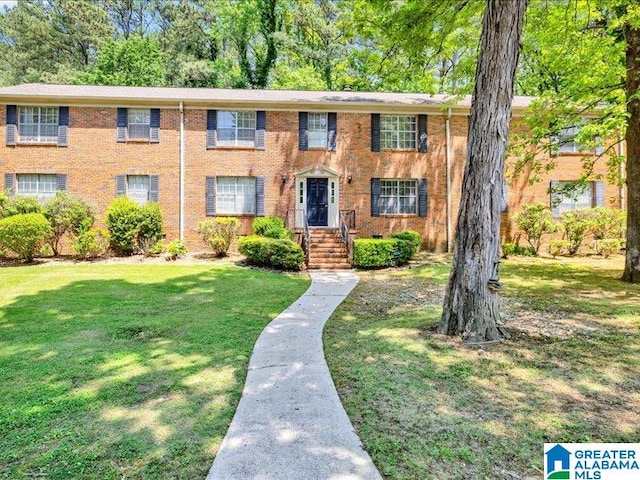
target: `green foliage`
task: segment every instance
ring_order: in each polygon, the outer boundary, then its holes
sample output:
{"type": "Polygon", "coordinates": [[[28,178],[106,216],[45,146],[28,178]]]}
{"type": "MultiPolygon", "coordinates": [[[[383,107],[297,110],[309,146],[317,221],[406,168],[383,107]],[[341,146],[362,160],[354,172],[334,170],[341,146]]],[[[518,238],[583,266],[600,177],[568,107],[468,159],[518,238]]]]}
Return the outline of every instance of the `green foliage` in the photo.
{"type": "Polygon", "coordinates": [[[392,233],[390,237],[409,241],[413,245],[415,249],[415,254],[419,250],[421,242],[421,237],[419,233],[415,231],[411,230],[407,230],[399,232],[392,233]]]}
{"type": "Polygon", "coordinates": [[[149,202],[140,208],[140,217],[136,241],[139,248],[147,255],[151,247],[163,238],[163,216],[159,204],[154,202],[149,202]]]}
{"type": "Polygon", "coordinates": [[[167,244],[165,250],[167,254],[167,260],[175,260],[182,255],[186,255],[189,251],[183,241],[177,239],[172,241],[167,244]]]}
{"type": "Polygon", "coordinates": [[[15,196],[11,197],[5,197],[2,201],[0,213],[0,218],[4,218],[19,214],[34,213],[44,213],[44,208],[37,198],[32,196],[15,196]]]}
{"type": "Polygon", "coordinates": [[[82,230],[86,230],[92,226],[95,220],[95,214],[91,206],[81,199],[70,195],[66,192],[62,191],[57,191],[54,197],[45,205],[44,212],[45,216],[51,224],[51,236],[49,242],[54,255],[59,255],[60,241],[65,234],[78,235],[82,230]]]}
{"type": "Polygon", "coordinates": [[[603,207],[597,207],[590,210],[590,221],[589,230],[596,240],[605,239],[624,238],[626,226],[626,213],[622,210],[603,207]]]}
{"type": "Polygon", "coordinates": [[[554,259],[559,255],[563,254],[568,253],[571,246],[571,243],[567,240],[563,240],[555,239],[548,242],[547,248],[548,252],[554,259]]]}
{"type": "Polygon", "coordinates": [[[46,218],[40,213],[27,213],[14,215],[0,220],[0,247],[4,250],[12,252],[21,259],[28,261],[32,261],[46,243],[51,231],[50,225],[46,218]]]}
{"type": "Polygon", "coordinates": [[[559,219],[559,224],[561,229],[564,233],[564,238],[569,241],[568,250],[569,255],[576,254],[584,239],[587,231],[590,225],[590,211],[585,209],[564,212],[559,219]]]}
{"type": "Polygon", "coordinates": [[[532,203],[524,206],[522,210],[515,217],[515,221],[517,226],[524,235],[527,241],[534,250],[536,256],[540,247],[543,235],[555,232],[557,228],[549,207],[542,203],[532,203]]]}
{"type": "Polygon", "coordinates": [[[225,256],[234,240],[236,239],[240,224],[239,219],[232,217],[217,217],[212,220],[202,221],[198,223],[197,230],[204,244],[208,246],[216,256],[225,256]]]}
{"type": "Polygon", "coordinates": [[[415,252],[415,248],[412,241],[395,238],[387,239],[373,239],[361,238],[354,241],[354,252],[353,257],[354,265],[361,268],[379,268],[397,266],[407,264],[415,252]]]}
{"type": "Polygon", "coordinates": [[[252,224],[252,231],[254,235],[278,239],[292,239],[292,232],[285,228],[284,222],[280,217],[274,216],[269,216],[265,217],[257,217],[252,224]]]}
{"type": "Polygon", "coordinates": [[[596,252],[601,255],[605,258],[609,258],[611,254],[619,252],[622,247],[624,243],[624,240],[619,238],[604,238],[596,241],[596,252]]]}
{"type": "Polygon", "coordinates": [[[287,239],[277,239],[253,235],[251,236],[241,237],[238,242],[238,248],[241,254],[245,255],[249,263],[256,265],[282,270],[291,270],[296,271],[301,269],[304,261],[304,253],[301,247],[296,243],[287,239]]]}
{"type": "Polygon", "coordinates": [[[107,209],[105,222],[109,231],[111,247],[116,255],[125,256],[133,255],[137,247],[137,238],[139,226],[141,222],[141,208],[135,201],[125,196],[121,196],[112,201],[107,209]]]}
{"type": "Polygon", "coordinates": [[[538,255],[536,251],[533,247],[529,246],[521,246],[516,243],[505,243],[501,245],[502,258],[507,258],[510,256],[533,256],[538,255]]]}
{"type": "Polygon", "coordinates": [[[85,259],[102,257],[108,252],[110,244],[109,232],[107,230],[99,228],[90,228],[80,231],[72,240],[72,247],[79,256],[85,259]]]}

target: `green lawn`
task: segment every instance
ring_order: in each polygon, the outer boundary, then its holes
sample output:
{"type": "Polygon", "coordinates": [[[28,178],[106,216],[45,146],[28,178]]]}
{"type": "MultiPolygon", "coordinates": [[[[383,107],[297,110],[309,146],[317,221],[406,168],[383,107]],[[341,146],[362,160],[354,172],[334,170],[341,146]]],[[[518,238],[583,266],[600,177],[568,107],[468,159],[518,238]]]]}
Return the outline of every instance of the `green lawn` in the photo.
{"type": "Polygon", "coordinates": [[[228,266],[194,265],[49,265],[0,268],[0,478],[95,479],[193,479],[205,477],[234,413],[244,383],[248,361],[254,343],[264,326],[308,288],[308,278],[228,266]]]}
{"type": "Polygon", "coordinates": [[[417,268],[363,273],[359,285],[328,322],[324,337],[326,356],[341,398],[365,446],[385,478],[396,479],[495,479],[542,478],[543,442],[637,442],[640,437],[640,286],[619,282],[624,259],[511,259],[503,262],[502,277],[505,286],[502,310],[513,338],[498,345],[468,348],[455,339],[435,334],[451,259],[433,256],[430,264],[417,268]]]}

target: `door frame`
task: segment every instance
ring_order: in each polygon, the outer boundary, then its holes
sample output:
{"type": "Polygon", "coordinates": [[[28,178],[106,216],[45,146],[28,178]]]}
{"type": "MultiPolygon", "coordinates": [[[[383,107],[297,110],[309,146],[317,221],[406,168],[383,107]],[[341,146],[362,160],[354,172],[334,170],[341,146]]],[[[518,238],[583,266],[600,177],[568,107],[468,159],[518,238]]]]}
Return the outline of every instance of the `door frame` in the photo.
{"type": "Polygon", "coordinates": [[[304,216],[307,210],[307,178],[328,178],[328,218],[326,227],[314,227],[317,228],[339,228],[339,207],[340,203],[339,194],[339,173],[336,171],[324,166],[310,167],[301,171],[294,173],[295,185],[295,226],[298,228],[304,228],[304,216]]]}

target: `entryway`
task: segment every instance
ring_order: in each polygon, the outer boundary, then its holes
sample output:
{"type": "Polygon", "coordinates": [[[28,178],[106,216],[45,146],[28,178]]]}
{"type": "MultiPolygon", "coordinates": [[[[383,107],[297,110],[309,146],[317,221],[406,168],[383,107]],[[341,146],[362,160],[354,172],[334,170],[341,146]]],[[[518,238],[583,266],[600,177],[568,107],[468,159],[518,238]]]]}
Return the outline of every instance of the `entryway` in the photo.
{"type": "Polygon", "coordinates": [[[324,227],[328,226],[328,178],[306,178],[307,188],[307,209],[306,211],[308,223],[310,227],[324,227]]]}

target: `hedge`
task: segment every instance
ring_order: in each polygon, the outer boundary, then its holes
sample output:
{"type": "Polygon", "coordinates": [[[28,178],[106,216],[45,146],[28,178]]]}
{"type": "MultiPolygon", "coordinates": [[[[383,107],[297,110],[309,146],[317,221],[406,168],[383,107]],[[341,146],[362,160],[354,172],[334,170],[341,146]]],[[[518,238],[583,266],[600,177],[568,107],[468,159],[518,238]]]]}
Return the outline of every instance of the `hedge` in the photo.
{"type": "Polygon", "coordinates": [[[0,220],[0,247],[17,255],[18,257],[27,261],[32,261],[46,243],[51,232],[51,225],[42,213],[28,213],[14,215],[0,220]]]}
{"type": "Polygon", "coordinates": [[[256,265],[282,270],[292,270],[296,271],[301,269],[304,261],[304,253],[301,247],[296,243],[287,239],[276,239],[254,235],[242,237],[238,240],[238,248],[241,254],[245,255],[249,263],[256,265]]]}
{"type": "Polygon", "coordinates": [[[387,239],[372,239],[363,238],[354,240],[354,252],[353,259],[355,267],[366,268],[378,268],[398,266],[407,264],[415,252],[415,247],[412,241],[395,238],[387,239]]]}

